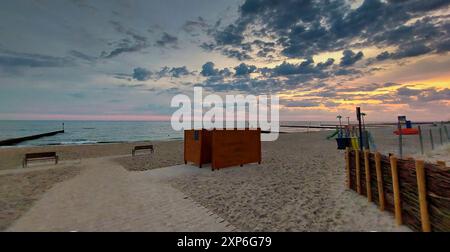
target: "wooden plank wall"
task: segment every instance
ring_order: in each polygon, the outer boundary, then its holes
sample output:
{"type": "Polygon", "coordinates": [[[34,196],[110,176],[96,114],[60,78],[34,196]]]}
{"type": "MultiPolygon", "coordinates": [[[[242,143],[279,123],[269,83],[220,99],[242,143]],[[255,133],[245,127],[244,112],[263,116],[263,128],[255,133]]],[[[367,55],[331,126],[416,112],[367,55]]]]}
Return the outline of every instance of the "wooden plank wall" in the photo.
{"type": "Polygon", "coordinates": [[[261,129],[252,129],[240,130],[234,129],[236,130],[213,130],[212,137],[212,169],[218,169],[233,166],[251,163],[261,163],[261,129]]]}
{"type": "Polygon", "coordinates": [[[194,140],[194,131],[196,130],[185,130],[184,133],[184,159],[185,163],[189,162],[193,162],[195,164],[199,166],[201,166],[201,160],[202,140],[201,142],[202,136],[201,131],[199,131],[198,136],[198,140],[194,140]]]}

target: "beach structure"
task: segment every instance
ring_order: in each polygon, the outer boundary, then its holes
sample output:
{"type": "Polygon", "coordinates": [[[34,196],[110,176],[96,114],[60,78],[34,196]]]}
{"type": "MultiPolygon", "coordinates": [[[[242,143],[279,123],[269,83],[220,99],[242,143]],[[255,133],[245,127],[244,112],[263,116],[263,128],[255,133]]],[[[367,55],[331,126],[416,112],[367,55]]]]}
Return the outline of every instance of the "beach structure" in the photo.
{"type": "MultiPolygon", "coordinates": [[[[406,116],[398,116],[397,130],[393,132],[395,134],[399,136],[399,154],[401,159],[403,155],[403,136],[406,135],[419,135],[420,140],[422,138],[421,133],[422,132],[418,129],[412,128],[412,124],[411,121],[406,120],[406,116]],[[402,129],[402,125],[406,125],[406,127],[402,129]]],[[[423,154],[423,144],[421,144],[421,151],[423,154]]]]}
{"type": "Polygon", "coordinates": [[[39,153],[29,153],[25,154],[24,159],[23,157],[22,167],[26,168],[29,162],[30,161],[37,160],[41,161],[46,160],[54,160],[56,166],[56,164],[58,164],[59,157],[56,154],[56,152],[41,152],[39,153]]]}
{"type": "Polygon", "coordinates": [[[426,232],[435,231],[442,231],[446,232],[450,231],[450,206],[449,202],[450,196],[450,167],[446,166],[445,162],[441,161],[437,163],[430,163],[410,158],[406,159],[398,158],[394,155],[387,156],[382,155],[378,152],[372,153],[367,150],[362,151],[346,149],[346,163],[347,187],[355,191],[359,194],[367,197],[369,202],[373,202],[378,205],[380,210],[394,212],[397,225],[405,225],[416,231],[422,231],[426,232]]]}
{"type": "Polygon", "coordinates": [[[154,149],[153,145],[141,145],[139,146],[134,146],[134,148],[132,150],[132,156],[134,156],[138,153],[143,151],[147,151],[152,154],[154,153],[154,149]]]}
{"type": "Polygon", "coordinates": [[[236,129],[232,130],[222,129],[205,130],[207,129],[193,130],[184,130],[184,163],[191,162],[200,167],[204,164],[211,163],[212,170],[252,163],[261,163],[261,130],[259,129],[236,129]]]}

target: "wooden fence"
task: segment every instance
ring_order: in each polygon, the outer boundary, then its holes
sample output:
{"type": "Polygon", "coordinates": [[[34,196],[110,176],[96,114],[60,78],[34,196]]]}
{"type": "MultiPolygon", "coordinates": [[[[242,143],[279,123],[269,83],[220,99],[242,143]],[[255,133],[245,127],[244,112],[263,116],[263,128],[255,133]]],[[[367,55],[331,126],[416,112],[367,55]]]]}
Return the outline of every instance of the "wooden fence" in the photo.
{"type": "Polygon", "coordinates": [[[385,156],[378,153],[371,153],[368,151],[351,150],[347,148],[346,153],[346,164],[347,186],[361,195],[366,196],[369,202],[373,202],[378,205],[381,211],[389,211],[394,213],[397,224],[405,224],[413,230],[427,232],[434,231],[450,231],[450,168],[445,166],[445,163],[439,161],[437,164],[427,163],[421,160],[407,159],[399,159],[393,155],[385,156]]]}

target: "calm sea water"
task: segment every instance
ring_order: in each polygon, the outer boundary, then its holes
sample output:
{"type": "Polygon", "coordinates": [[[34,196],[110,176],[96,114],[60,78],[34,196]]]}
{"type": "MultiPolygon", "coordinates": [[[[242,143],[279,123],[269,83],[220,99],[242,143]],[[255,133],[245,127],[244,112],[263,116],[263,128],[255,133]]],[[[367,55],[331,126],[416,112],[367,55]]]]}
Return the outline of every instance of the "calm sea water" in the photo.
{"type": "MultiPolygon", "coordinates": [[[[104,142],[128,142],[150,140],[158,140],[183,139],[183,132],[173,130],[169,122],[154,122],[132,121],[64,121],[65,127],[65,133],[33,140],[23,142],[17,145],[19,146],[50,145],[63,144],[84,144],[104,142]]],[[[62,121],[0,121],[0,140],[26,136],[49,132],[62,129],[62,121]]],[[[291,132],[296,132],[307,131],[307,129],[287,128],[281,128],[280,131],[291,132]]],[[[282,125],[297,125],[295,124],[307,125],[307,122],[283,122],[282,125]]],[[[315,125],[319,125],[321,122],[308,122],[308,124],[315,125]]]]}
{"type": "MultiPolygon", "coordinates": [[[[23,146],[30,145],[74,144],[83,144],[105,142],[127,142],[147,140],[157,140],[182,139],[183,132],[174,131],[170,125],[170,122],[158,122],[104,121],[65,121],[65,133],[33,140],[23,142],[17,145],[23,146]]],[[[38,134],[62,129],[62,121],[0,121],[0,139],[6,139],[38,134]]]]}

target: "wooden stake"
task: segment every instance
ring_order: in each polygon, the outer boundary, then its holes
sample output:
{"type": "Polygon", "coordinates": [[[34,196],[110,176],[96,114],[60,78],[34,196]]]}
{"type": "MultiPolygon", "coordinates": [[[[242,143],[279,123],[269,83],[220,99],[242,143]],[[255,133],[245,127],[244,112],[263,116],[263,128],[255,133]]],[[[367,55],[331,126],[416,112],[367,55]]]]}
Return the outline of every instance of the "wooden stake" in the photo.
{"type": "Polygon", "coordinates": [[[401,203],[400,198],[400,189],[398,176],[397,163],[397,159],[395,156],[391,156],[390,159],[391,171],[392,175],[393,189],[394,198],[395,216],[397,225],[401,225],[402,223],[401,203]]]}
{"type": "Polygon", "coordinates": [[[347,188],[349,189],[351,188],[350,179],[350,148],[348,147],[346,147],[346,166],[347,182],[347,188]]]}
{"type": "Polygon", "coordinates": [[[366,192],[367,194],[368,202],[372,202],[372,201],[371,182],[370,177],[369,158],[369,152],[370,151],[366,150],[364,152],[365,174],[366,184],[366,192]]]}
{"type": "Polygon", "coordinates": [[[376,171],[377,180],[377,184],[379,200],[379,207],[381,211],[384,211],[385,209],[385,199],[384,195],[383,182],[381,166],[381,155],[378,151],[375,155],[376,171]]]}
{"type": "Polygon", "coordinates": [[[422,160],[416,160],[416,172],[417,176],[418,192],[419,196],[420,212],[421,216],[422,228],[423,232],[429,232],[431,231],[431,227],[429,219],[428,206],[427,199],[426,180],[424,166],[424,161],[422,160]]]}
{"type": "Polygon", "coordinates": [[[355,156],[356,164],[355,169],[356,167],[356,185],[357,193],[360,194],[361,194],[361,190],[360,175],[360,153],[358,149],[356,149],[355,152],[355,156]]]}

